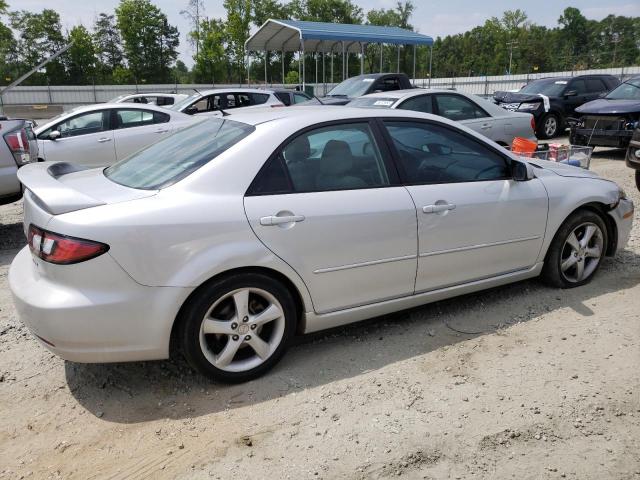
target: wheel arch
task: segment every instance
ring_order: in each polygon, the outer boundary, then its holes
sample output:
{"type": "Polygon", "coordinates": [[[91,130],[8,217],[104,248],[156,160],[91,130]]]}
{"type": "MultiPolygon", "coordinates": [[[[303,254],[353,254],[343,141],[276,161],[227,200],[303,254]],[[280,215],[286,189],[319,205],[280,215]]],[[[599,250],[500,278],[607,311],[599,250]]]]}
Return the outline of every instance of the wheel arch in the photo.
{"type": "Polygon", "coordinates": [[[193,290],[183,302],[174,320],[171,331],[169,348],[170,354],[176,350],[179,330],[184,309],[189,302],[207,285],[213,282],[229,276],[254,273],[265,275],[283,284],[292,295],[296,309],[296,334],[302,334],[305,330],[305,309],[303,296],[293,281],[284,274],[272,268],[260,266],[252,266],[248,267],[241,267],[235,268],[221,272],[209,278],[193,290]]]}

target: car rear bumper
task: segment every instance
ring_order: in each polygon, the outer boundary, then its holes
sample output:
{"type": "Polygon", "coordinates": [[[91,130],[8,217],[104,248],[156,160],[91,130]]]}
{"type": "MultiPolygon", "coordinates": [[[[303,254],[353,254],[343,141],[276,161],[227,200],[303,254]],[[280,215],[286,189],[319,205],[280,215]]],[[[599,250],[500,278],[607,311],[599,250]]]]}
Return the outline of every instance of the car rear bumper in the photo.
{"type": "Polygon", "coordinates": [[[617,240],[616,251],[620,251],[627,245],[632,227],[634,212],[634,203],[630,200],[621,199],[615,208],[610,211],[609,212],[610,217],[615,221],[617,229],[617,240]]]}
{"type": "Polygon", "coordinates": [[[9,282],[18,316],[46,348],[66,360],[85,363],[97,363],[162,359],[168,357],[171,329],[178,310],[192,289],[169,287],[145,287],[133,281],[111,256],[106,254],[86,262],[72,265],[51,265],[34,258],[26,246],[18,254],[12,263],[9,274],[9,282]]]}

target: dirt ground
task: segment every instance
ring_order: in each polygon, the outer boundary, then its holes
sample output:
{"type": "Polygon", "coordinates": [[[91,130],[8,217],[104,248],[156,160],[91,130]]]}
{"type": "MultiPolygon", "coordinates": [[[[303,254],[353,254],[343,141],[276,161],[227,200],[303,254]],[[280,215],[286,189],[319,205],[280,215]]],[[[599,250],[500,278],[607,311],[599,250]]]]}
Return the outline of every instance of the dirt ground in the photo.
{"type": "MultiPolygon", "coordinates": [[[[126,479],[209,479],[402,478],[457,479],[640,479],[640,219],[636,209],[636,224],[627,249],[606,260],[592,284],[572,290],[551,289],[534,280],[445,301],[322,334],[301,338],[274,370],[259,380],[236,386],[216,385],[193,374],[182,361],[103,365],[83,365],[64,362],[41,347],[16,317],[7,284],[8,265],[23,243],[20,203],[0,208],[0,478],[126,479]]],[[[591,169],[620,183],[639,206],[640,196],[620,151],[596,151],[591,169]]]]}

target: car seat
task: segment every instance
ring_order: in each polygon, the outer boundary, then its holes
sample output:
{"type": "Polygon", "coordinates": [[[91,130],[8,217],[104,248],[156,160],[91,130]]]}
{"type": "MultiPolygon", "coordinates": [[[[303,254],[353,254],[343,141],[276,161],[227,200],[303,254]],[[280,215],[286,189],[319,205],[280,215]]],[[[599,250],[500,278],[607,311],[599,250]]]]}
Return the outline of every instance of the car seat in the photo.
{"type": "Polygon", "coordinates": [[[324,147],[320,163],[320,171],[316,179],[316,188],[323,190],[336,190],[362,188],[367,186],[366,182],[362,179],[349,174],[353,167],[353,156],[347,142],[336,140],[330,140],[324,147]]]}

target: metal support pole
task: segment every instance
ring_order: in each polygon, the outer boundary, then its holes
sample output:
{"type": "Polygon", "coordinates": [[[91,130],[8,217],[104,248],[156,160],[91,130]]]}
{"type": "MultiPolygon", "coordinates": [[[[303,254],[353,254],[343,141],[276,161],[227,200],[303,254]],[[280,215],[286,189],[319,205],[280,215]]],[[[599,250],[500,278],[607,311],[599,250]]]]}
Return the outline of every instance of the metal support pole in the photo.
{"type": "Polygon", "coordinates": [[[302,41],[302,88],[304,92],[306,85],[305,59],[304,40],[303,38],[302,41]]]}
{"type": "Polygon", "coordinates": [[[428,88],[432,87],[431,86],[432,70],[432,63],[433,51],[433,47],[431,44],[430,48],[429,63],[429,73],[428,88]]]}
{"type": "Polygon", "coordinates": [[[327,91],[326,84],[325,65],[325,60],[326,56],[324,50],[322,53],[321,51],[322,59],[322,66],[323,90],[323,95],[326,95],[327,91]]]}
{"type": "Polygon", "coordinates": [[[281,55],[281,61],[282,75],[282,79],[283,89],[285,85],[285,54],[284,50],[282,50],[281,55]]]}
{"type": "Polygon", "coordinates": [[[349,78],[349,52],[347,48],[346,53],[346,78],[349,78]]]}
{"type": "Polygon", "coordinates": [[[333,46],[332,44],[331,55],[331,61],[330,68],[331,76],[330,83],[333,83],[334,81],[334,59],[333,46]]]}
{"type": "Polygon", "coordinates": [[[398,44],[397,49],[397,73],[401,72],[400,71],[400,44],[398,44]]]}
{"type": "Polygon", "coordinates": [[[317,89],[318,79],[318,53],[316,50],[315,55],[315,81],[316,87],[317,89]]]}
{"type": "Polygon", "coordinates": [[[416,46],[414,43],[413,48],[413,84],[415,88],[416,82],[416,46]]]}
{"type": "Polygon", "coordinates": [[[298,83],[297,81],[298,85],[296,86],[298,89],[302,78],[301,65],[301,59],[300,52],[298,52],[298,83]]]}
{"type": "Polygon", "coordinates": [[[249,87],[250,83],[250,69],[251,65],[250,60],[250,54],[248,51],[245,56],[247,67],[247,84],[249,87]]]}
{"type": "Polygon", "coordinates": [[[266,89],[268,78],[268,73],[267,75],[268,65],[268,50],[265,50],[264,67],[264,84],[266,89]]]}
{"type": "Polygon", "coordinates": [[[382,73],[383,69],[383,45],[384,44],[380,43],[380,64],[379,73],[382,73]]]}
{"type": "Polygon", "coordinates": [[[364,44],[362,43],[360,44],[361,48],[360,69],[360,74],[363,75],[364,73],[364,44]]]}
{"type": "Polygon", "coordinates": [[[345,51],[344,40],[342,43],[342,79],[344,82],[345,78],[345,51]]]}

